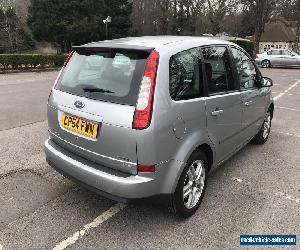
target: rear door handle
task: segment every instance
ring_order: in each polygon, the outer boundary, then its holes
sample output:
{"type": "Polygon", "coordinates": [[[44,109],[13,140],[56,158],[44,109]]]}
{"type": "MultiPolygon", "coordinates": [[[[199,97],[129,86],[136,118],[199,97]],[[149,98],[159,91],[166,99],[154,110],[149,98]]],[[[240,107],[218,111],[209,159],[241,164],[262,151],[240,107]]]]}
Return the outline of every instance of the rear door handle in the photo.
{"type": "Polygon", "coordinates": [[[219,116],[223,114],[225,112],[222,110],[216,110],[212,112],[211,115],[214,116],[219,116]]]}
{"type": "Polygon", "coordinates": [[[250,106],[253,102],[254,101],[248,101],[244,103],[246,107],[247,106],[250,106]]]}

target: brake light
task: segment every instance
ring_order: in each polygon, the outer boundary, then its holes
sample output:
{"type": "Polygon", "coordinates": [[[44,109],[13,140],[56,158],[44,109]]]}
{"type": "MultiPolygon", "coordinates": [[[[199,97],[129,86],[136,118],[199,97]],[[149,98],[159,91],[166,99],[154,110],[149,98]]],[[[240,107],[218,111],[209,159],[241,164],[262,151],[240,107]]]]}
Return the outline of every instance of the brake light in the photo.
{"type": "Polygon", "coordinates": [[[75,51],[74,50],[69,53],[67,58],[64,63],[63,67],[66,67],[73,55],[75,51]]]}
{"type": "Polygon", "coordinates": [[[138,172],[141,173],[151,173],[155,172],[155,165],[138,165],[138,172]]]}
{"type": "Polygon", "coordinates": [[[143,78],[141,83],[140,90],[135,111],[133,121],[133,129],[146,129],[150,125],[152,114],[153,101],[156,82],[157,71],[159,60],[159,54],[157,51],[153,50],[150,55],[147,62],[143,78]]]}

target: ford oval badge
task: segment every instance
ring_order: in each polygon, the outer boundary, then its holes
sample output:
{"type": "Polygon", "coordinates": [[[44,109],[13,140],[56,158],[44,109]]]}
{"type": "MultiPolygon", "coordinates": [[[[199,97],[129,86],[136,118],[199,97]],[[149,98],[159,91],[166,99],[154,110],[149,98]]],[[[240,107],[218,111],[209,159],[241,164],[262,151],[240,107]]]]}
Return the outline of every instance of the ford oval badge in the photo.
{"type": "Polygon", "coordinates": [[[80,109],[84,108],[85,104],[84,103],[80,101],[76,101],[74,104],[75,107],[80,109]]]}

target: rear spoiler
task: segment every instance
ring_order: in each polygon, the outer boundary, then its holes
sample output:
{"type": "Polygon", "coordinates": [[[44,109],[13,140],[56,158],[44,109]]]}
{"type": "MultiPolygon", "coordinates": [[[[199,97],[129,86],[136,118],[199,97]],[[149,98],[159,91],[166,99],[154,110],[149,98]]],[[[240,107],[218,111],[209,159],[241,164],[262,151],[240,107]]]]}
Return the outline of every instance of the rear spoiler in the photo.
{"type": "Polygon", "coordinates": [[[137,45],[130,45],[122,43],[104,42],[99,42],[95,43],[92,43],[80,46],[73,46],[72,48],[77,51],[82,50],[107,50],[129,50],[150,52],[154,50],[154,48],[137,45]]]}

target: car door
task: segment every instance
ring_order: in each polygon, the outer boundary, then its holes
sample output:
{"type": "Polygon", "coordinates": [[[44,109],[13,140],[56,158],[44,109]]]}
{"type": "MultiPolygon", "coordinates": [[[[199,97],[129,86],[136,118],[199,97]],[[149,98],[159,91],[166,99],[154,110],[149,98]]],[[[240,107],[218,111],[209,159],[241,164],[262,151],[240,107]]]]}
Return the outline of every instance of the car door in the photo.
{"type": "Polygon", "coordinates": [[[214,143],[216,150],[216,159],[218,163],[225,159],[234,152],[240,143],[239,132],[241,128],[242,113],[241,106],[241,95],[234,79],[234,75],[232,71],[232,66],[229,51],[226,46],[212,46],[210,47],[204,47],[201,49],[203,57],[203,63],[206,80],[206,84],[208,95],[206,102],[207,130],[210,138],[214,143]]]}
{"type": "Polygon", "coordinates": [[[231,47],[232,54],[237,72],[240,85],[242,104],[242,129],[240,135],[242,141],[245,142],[249,140],[256,135],[262,124],[264,119],[265,113],[265,97],[266,93],[264,89],[260,88],[259,83],[261,77],[260,73],[255,66],[252,60],[245,52],[240,49],[236,47],[231,47]]]}
{"type": "Polygon", "coordinates": [[[269,61],[270,61],[272,66],[280,66],[282,63],[280,56],[281,56],[280,53],[280,51],[278,50],[274,50],[274,49],[268,52],[268,54],[269,61]]]}
{"type": "Polygon", "coordinates": [[[293,66],[300,65],[300,57],[298,56],[296,56],[298,55],[292,52],[293,51],[286,50],[285,53],[287,57],[288,63],[289,66],[293,66]]]}

